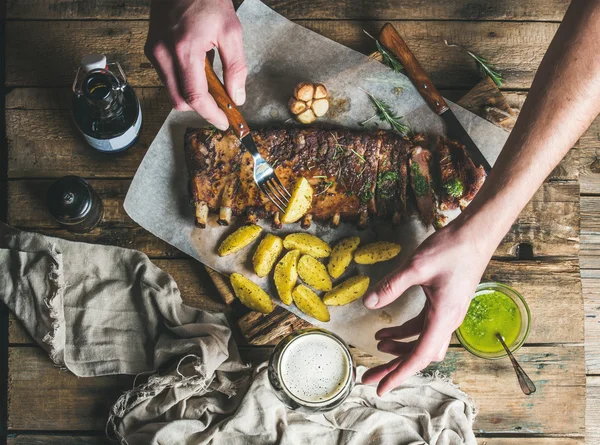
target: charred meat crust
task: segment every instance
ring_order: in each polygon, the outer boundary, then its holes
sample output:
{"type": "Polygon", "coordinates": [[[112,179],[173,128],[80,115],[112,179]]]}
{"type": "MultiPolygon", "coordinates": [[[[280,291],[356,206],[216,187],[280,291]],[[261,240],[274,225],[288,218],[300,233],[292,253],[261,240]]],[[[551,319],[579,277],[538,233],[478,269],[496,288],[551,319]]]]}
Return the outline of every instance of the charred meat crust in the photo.
{"type": "MultiPolygon", "coordinates": [[[[437,159],[434,163],[425,136],[418,134],[411,140],[389,132],[368,133],[343,129],[314,129],[274,129],[254,130],[253,135],[260,153],[274,168],[279,179],[289,191],[299,176],[307,177],[314,190],[312,208],[305,225],[310,224],[310,220],[327,221],[335,228],[342,221],[354,220],[364,227],[372,214],[398,222],[416,206],[424,223],[431,224],[435,219],[438,196],[441,206],[462,206],[468,204],[481,185],[485,176],[482,169],[475,168],[461,144],[438,138],[437,159]],[[436,182],[443,184],[454,177],[464,181],[464,192],[460,197],[450,196],[436,182]]],[[[247,221],[255,222],[269,216],[276,216],[277,209],[257,188],[253,180],[253,160],[231,131],[223,132],[207,129],[188,129],[185,135],[185,149],[191,197],[197,208],[200,204],[214,213],[219,213],[221,224],[228,224],[229,215],[244,215],[247,221]]]]}

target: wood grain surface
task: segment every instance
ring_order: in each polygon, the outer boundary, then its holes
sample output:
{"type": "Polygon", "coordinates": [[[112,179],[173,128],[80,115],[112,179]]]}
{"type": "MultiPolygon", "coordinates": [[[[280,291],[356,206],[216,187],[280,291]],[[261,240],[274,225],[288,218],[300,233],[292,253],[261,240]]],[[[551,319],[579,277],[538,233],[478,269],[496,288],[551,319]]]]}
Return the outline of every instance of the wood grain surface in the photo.
{"type": "MultiPolygon", "coordinates": [[[[158,76],[144,55],[143,50],[148,25],[146,21],[9,21],[6,25],[7,41],[11,42],[6,48],[6,81],[8,86],[70,86],[81,55],[100,52],[106,54],[109,60],[120,62],[133,86],[159,86],[158,76]]],[[[485,56],[505,77],[504,88],[528,88],[544,53],[559,24],[546,22],[471,22],[467,25],[461,21],[391,21],[419,60],[437,88],[470,88],[481,79],[473,59],[461,49],[446,47],[444,40],[464,46],[474,52],[485,56]]],[[[367,55],[375,49],[373,42],[362,30],[375,36],[386,21],[328,20],[299,20],[299,24],[367,55]]]]}
{"type": "MultiPolygon", "coordinates": [[[[338,1],[322,0],[265,0],[264,3],[289,19],[331,19],[394,20],[434,19],[439,20],[502,20],[561,21],[570,0],[508,0],[501,2],[490,0],[455,0],[451,2],[444,0],[379,0],[376,4],[355,0],[338,1]]],[[[98,2],[87,0],[7,0],[7,18],[15,19],[148,19],[150,0],[105,0],[98,2]]],[[[236,0],[235,4],[242,3],[236,0]]]]}
{"type": "MultiPolygon", "coordinates": [[[[149,0],[105,0],[99,3],[86,0],[7,0],[7,78],[10,88],[6,97],[10,187],[12,191],[11,213],[27,227],[56,236],[137,248],[155,255],[160,266],[176,277],[187,301],[199,307],[224,308],[205,271],[176,250],[129,222],[122,211],[122,193],[171,106],[142,50],[146,32],[149,0]],[[82,143],[71,123],[69,88],[79,56],[99,49],[125,65],[143,105],[145,122],[140,143],[116,160],[97,155],[82,143]],[[43,193],[44,179],[57,177],[73,172],[89,178],[106,178],[105,198],[111,203],[106,225],[96,232],[82,237],[65,232],[50,224],[28,189],[43,193]],[[32,208],[23,211],[15,197],[31,202],[32,208]],[[37,69],[41,60],[45,70],[37,69]]],[[[363,28],[375,34],[386,20],[392,20],[422,63],[444,95],[455,101],[480,79],[473,61],[458,49],[445,48],[444,39],[460,44],[491,60],[508,80],[502,93],[517,114],[524,100],[536,68],[570,1],[564,0],[501,1],[383,0],[379,2],[312,0],[265,0],[268,5],[301,24],[367,54],[374,50],[373,42],[361,32],[363,28]]],[[[581,243],[580,261],[585,312],[585,340],[587,380],[586,444],[600,444],[600,226],[600,117],[552,174],[550,185],[536,195],[539,199],[516,233],[530,233],[540,261],[551,260],[555,268],[543,269],[551,282],[552,304],[570,304],[575,273],[574,248],[581,243]],[[581,185],[581,236],[572,215],[578,210],[573,185],[581,185]],[[559,217],[536,220],[542,214],[552,214],[560,206],[559,217]],[[555,269],[567,255],[563,270],[555,269]],[[561,196],[551,208],[552,197],[561,196]],[[556,233],[556,224],[564,228],[556,233]]],[[[8,444],[94,444],[107,443],[101,436],[107,407],[106,393],[128,387],[127,378],[93,384],[55,369],[13,318],[10,329],[12,370],[11,375],[11,404],[23,399],[20,409],[9,414],[17,427],[11,427],[8,444]],[[21,430],[45,415],[59,419],[37,434],[21,430]],[[33,381],[40,381],[44,403],[25,405],[32,392],[33,381]],[[71,405],[71,411],[51,409],[57,399],[71,405]],[[81,420],[75,419],[78,405],[82,404],[81,420]],[[72,428],[70,421],[86,429],[72,428]]],[[[582,348],[576,342],[563,346],[544,345],[524,348],[521,352],[529,355],[526,363],[539,371],[548,370],[548,377],[536,374],[534,379],[545,381],[531,406],[509,406],[484,396],[483,408],[507,415],[507,419],[484,415],[478,445],[583,444],[582,412],[583,378],[581,363],[582,348]],[[567,378],[578,383],[568,388],[554,388],[555,382],[567,378]],[[546,428],[547,423],[557,419],[556,427],[546,428]]],[[[469,391],[487,387],[506,391],[506,383],[517,384],[497,369],[490,368],[492,380],[469,382],[456,372],[453,376],[469,391]]],[[[477,375],[488,362],[470,363],[455,355],[460,351],[453,346],[449,362],[477,375]]],[[[571,316],[558,317],[557,337],[575,340],[582,332],[567,333],[571,316]]],[[[492,97],[488,103],[477,100],[480,115],[500,120],[492,97]]],[[[522,239],[507,239],[506,254],[522,239]]],[[[265,359],[269,349],[258,348],[255,359],[265,359]]],[[[515,118],[506,115],[502,124],[511,127],[515,118]]],[[[537,312],[543,304],[542,298],[534,297],[537,312]]],[[[538,268],[540,281],[545,274],[538,268]]]]}

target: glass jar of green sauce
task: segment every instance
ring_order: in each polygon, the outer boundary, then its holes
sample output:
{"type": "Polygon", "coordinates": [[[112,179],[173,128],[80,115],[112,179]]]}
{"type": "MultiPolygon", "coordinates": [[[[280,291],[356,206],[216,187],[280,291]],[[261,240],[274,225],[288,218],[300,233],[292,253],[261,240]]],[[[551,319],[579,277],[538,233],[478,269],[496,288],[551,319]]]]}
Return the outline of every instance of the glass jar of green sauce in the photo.
{"type": "Polygon", "coordinates": [[[457,337],[461,344],[470,352],[479,357],[490,359],[501,358],[507,355],[496,335],[500,332],[512,353],[521,347],[528,337],[531,318],[529,309],[523,297],[513,289],[500,283],[482,283],[478,287],[463,322],[456,332],[457,337]]]}

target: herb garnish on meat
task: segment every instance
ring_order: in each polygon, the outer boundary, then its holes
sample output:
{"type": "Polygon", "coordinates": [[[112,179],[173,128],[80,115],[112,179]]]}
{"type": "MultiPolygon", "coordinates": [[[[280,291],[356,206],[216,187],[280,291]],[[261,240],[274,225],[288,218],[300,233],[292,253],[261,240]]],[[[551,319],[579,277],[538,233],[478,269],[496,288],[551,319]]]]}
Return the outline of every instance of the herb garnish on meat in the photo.
{"type": "Polygon", "coordinates": [[[413,189],[416,196],[423,196],[427,195],[430,191],[431,187],[428,181],[422,173],[420,168],[417,163],[412,163],[411,167],[411,171],[413,176],[413,189]]]}
{"type": "Polygon", "coordinates": [[[443,184],[443,186],[448,195],[457,198],[461,198],[464,192],[464,187],[462,182],[459,178],[455,178],[443,184]]]}

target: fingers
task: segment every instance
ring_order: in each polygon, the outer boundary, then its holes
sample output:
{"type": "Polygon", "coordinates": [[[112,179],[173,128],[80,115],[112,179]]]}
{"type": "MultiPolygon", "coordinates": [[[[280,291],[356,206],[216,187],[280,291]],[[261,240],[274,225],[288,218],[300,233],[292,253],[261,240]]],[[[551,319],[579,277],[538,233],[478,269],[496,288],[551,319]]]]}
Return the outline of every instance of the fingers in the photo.
{"type": "Polygon", "coordinates": [[[243,104],[246,99],[245,85],[247,74],[247,69],[242,40],[241,25],[237,20],[229,25],[225,31],[225,33],[218,43],[219,55],[223,63],[225,87],[229,95],[238,106],[243,104]]]}
{"type": "Polygon", "coordinates": [[[413,351],[417,341],[405,342],[398,342],[390,339],[386,339],[379,342],[377,346],[379,351],[398,356],[405,356],[413,351]]]}
{"type": "Polygon", "coordinates": [[[187,111],[191,109],[185,101],[179,91],[178,78],[175,64],[171,54],[167,46],[164,42],[158,42],[154,44],[147,44],[145,48],[145,55],[150,61],[157,72],[161,81],[166,87],[172,102],[175,109],[181,111],[187,111]]]}
{"type": "Polygon", "coordinates": [[[362,379],[362,383],[367,384],[371,384],[379,382],[382,378],[390,372],[394,370],[399,364],[403,358],[396,358],[389,362],[372,368],[366,371],[363,375],[362,379]]]}
{"type": "Polygon", "coordinates": [[[419,339],[413,352],[392,371],[380,380],[377,392],[381,395],[400,385],[405,379],[413,375],[427,366],[431,361],[435,361],[439,359],[439,353],[445,345],[445,341],[449,337],[442,317],[439,312],[429,311],[427,316],[425,328],[419,339]]]}
{"type": "Polygon", "coordinates": [[[426,312],[426,308],[418,315],[399,326],[384,328],[375,333],[375,340],[392,339],[403,339],[418,335],[422,331],[426,312]]]}
{"type": "Polygon", "coordinates": [[[394,301],[411,286],[419,284],[419,278],[415,269],[410,264],[406,267],[402,268],[398,271],[393,272],[387,276],[372,290],[364,297],[363,302],[366,307],[372,309],[380,308],[389,304],[394,301]]]}
{"type": "Polygon", "coordinates": [[[206,53],[201,50],[195,52],[189,44],[184,41],[176,44],[175,51],[181,89],[181,94],[186,103],[200,115],[220,130],[226,130],[229,126],[227,118],[223,111],[219,108],[213,97],[209,94],[205,70],[205,61],[206,53]]]}

